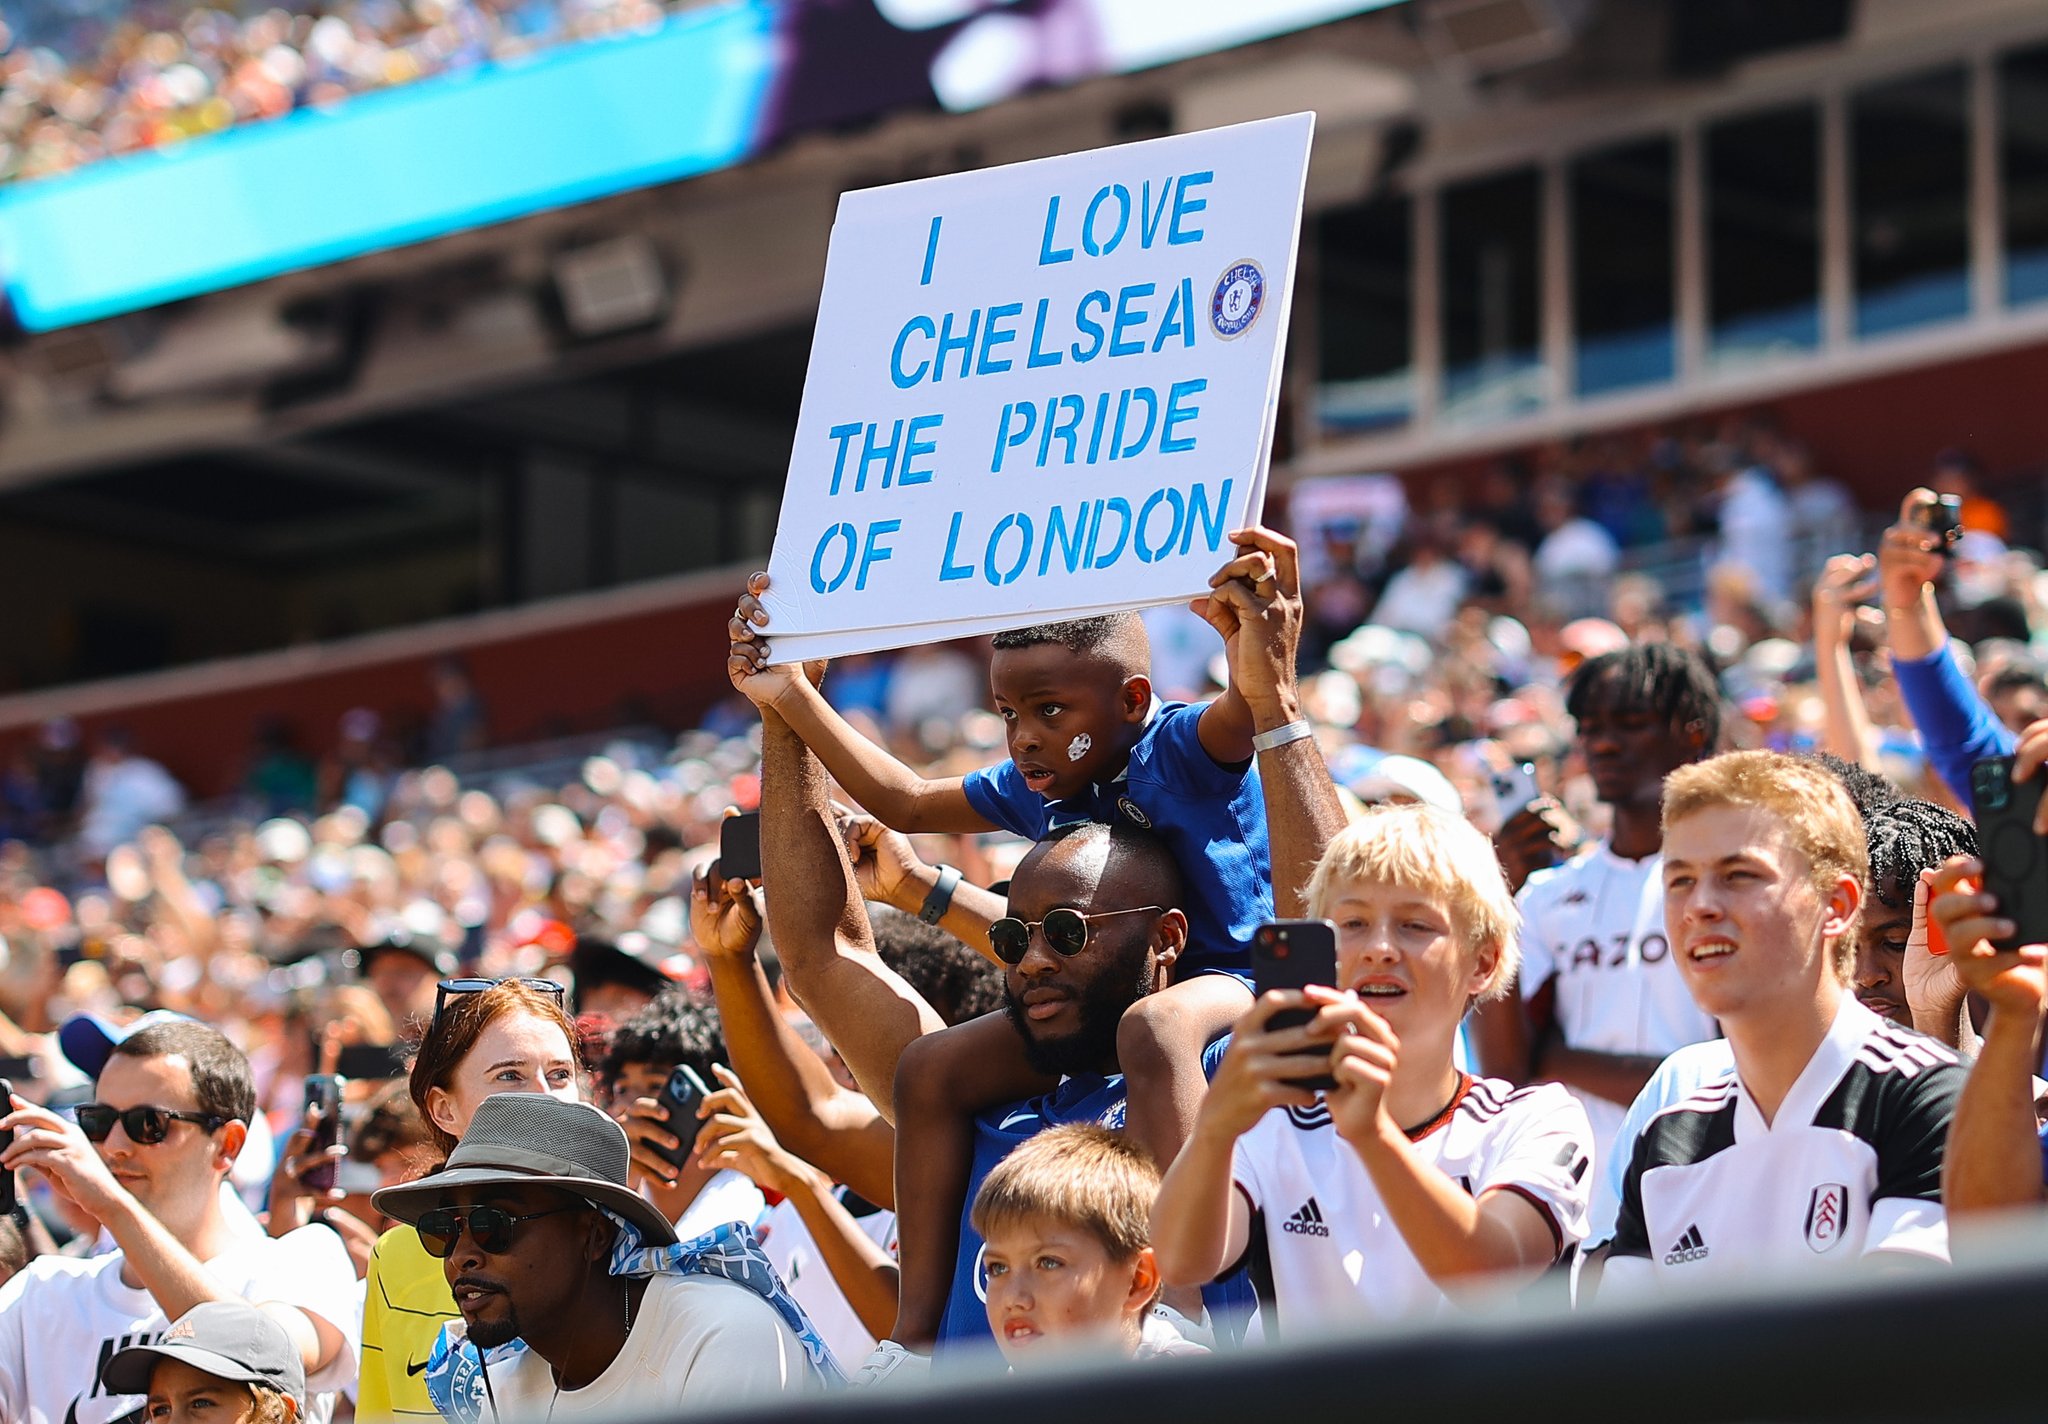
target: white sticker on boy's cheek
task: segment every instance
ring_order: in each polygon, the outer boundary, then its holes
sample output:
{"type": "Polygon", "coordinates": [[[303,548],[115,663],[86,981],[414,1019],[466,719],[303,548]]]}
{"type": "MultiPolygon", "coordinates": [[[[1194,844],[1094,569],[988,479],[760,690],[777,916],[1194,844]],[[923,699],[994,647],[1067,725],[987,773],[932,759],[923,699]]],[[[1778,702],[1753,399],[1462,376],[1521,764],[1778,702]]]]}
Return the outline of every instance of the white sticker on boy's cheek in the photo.
{"type": "Polygon", "coordinates": [[[1092,745],[1092,739],[1089,734],[1083,733],[1075,736],[1070,742],[1067,752],[1070,762],[1077,761],[1087,754],[1092,745]]]}

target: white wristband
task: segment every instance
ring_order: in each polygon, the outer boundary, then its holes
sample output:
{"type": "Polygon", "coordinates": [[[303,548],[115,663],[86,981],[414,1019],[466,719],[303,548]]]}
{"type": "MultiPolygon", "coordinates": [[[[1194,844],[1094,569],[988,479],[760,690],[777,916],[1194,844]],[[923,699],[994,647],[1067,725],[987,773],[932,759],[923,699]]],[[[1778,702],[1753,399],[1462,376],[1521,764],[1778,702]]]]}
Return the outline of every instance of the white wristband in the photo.
{"type": "Polygon", "coordinates": [[[1313,736],[1314,730],[1312,723],[1305,719],[1298,719],[1252,737],[1252,744],[1256,752],[1266,752],[1313,736]]]}

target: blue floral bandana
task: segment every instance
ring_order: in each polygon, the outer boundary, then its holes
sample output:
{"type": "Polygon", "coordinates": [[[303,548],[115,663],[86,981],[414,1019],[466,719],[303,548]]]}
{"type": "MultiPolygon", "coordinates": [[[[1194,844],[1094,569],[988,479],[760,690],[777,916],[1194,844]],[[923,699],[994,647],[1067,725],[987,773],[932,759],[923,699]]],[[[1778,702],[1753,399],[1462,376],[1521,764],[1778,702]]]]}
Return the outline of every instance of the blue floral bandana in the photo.
{"type": "MultiPolygon", "coordinates": [[[[816,1377],[828,1387],[844,1383],[844,1372],[798,1302],[791,1296],[749,1226],[735,1221],[692,1240],[664,1246],[647,1246],[634,1225],[607,1210],[619,1231],[608,1268],[610,1275],[641,1278],[659,1275],[709,1275],[744,1286],[765,1300],[797,1336],[816,1377]]],[[[485,1366],[513,1359],[528,1349],[522,1339],[482,1352],[466,1339],[466,1324],[459,1319],[444,1324],[423,1373],[428,1392],[438,1412],[453,1424],[486,1424],[485,1366]]]]}

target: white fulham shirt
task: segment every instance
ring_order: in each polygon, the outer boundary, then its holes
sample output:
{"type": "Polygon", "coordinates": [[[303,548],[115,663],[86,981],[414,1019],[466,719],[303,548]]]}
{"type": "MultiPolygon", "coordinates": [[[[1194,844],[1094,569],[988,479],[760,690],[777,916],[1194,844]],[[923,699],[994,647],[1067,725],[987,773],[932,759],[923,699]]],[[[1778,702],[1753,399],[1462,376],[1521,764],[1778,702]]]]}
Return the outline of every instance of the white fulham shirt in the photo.
{"type": "MultiPolygon", "coordinates": [[[[1719,1037],[1715,1022],[1694,1004],[1671,953],[1665,925],[1661,853],[1637,862],[1620,858],[1604,841],[1565,864],[1533,874],[1516,899],[1522,914],[1520,985],[1525,1000],[1536,995],[1547,982],[1555,985],[1555,1018],[1564,1042],[1573,1049],[1663,1058],[1685,1045],[1719,1037]]],[[[1580,1092],[1599,1154],[1607,1152],[1622,1124],[1627,1105],[1580,1092]]]]}
{"type": "Polygon", "coordinates": [[[1948,1260],[1947,1224],[1939,1193],[1943,1151],[1964,1072],[1953,1049],[1888,1022],[1845,994],[1833,1025],[1768,1124],[1737,1074],[1712,1078],[1684,1101],[1655,1115],[1639,1137],[1624,1181],[1621,1209],[1600,1295],[1737,1276],[1772,1268],[1828,1267],[1883,1249],[1948,1260]]]}
{"type": "MultiPolygon", "coordinates": [[[[1313,1108],[1273,1108],[1234,1145],[1233,1180],[1254,1211],[1254,1257],[1261,1239],[1272,1277],[1272,1310],[1281,1327],[1443,1313],[1452,1303],[1416,1260],[1355,1149],[1338,1136],[1321,1096],[1313,1108]]],[[[1584,1238],[1591,1169],[1590,1138],[1583,1109],[1562,1087],[1550,1083],[1516,1090],[1499,1080],[1462,1077],[1458,1094],[1441,1115],[1408,1135],[1424,1156],[1475,1198],[1493,1189],[1512,1191],[1531,1202],[1548,1221],[1558,1257],[1584,1238]]]]}

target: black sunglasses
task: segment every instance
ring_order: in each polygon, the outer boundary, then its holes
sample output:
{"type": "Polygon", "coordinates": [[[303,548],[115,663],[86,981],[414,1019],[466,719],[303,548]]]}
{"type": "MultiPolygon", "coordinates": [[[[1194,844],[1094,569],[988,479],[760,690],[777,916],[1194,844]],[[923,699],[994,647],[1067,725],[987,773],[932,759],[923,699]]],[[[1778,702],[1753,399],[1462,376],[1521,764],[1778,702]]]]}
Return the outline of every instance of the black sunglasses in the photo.
{"type": "Polygon", "coordinates": [[[94,1143],[105,1143],[117,1122],[123,1126],[129,1138],[139,1145],[155,1145],[167,1140],[173,1121],[184,1121],[198,1124],[209,1134],[233,1119],[217,1115],[181,1111],[152,1106],[138,1106],[123,1110],[100,1102],[78,1105],[74,1110],[75,1119],[88,1140],[94,1143]]]}
{"type": "Polygon", "coordinates": [[[988,927],[990,946],[1003,964],[1014,965],[1020,964],[1028,950],[1031,930],[1041,928],[1049,948],[1064,957],[1072,957],[1082,952],[1088,941],[1088,926],[1091,921],[1130,914],[1164,913],[1167,906],[1149,905],[1129,909],[1085,914],[1067,907],[1057,907],[1048,911],[1042,921],[1029,922],[1013,917],[1000,918],[988,927]]]}
{"type": "Polygon", "coordinates": [[[585,1202],[573,1202],[523,1215],[514,1215],[496,1207],[481,1205],[468,1208],[434,1208],[422,1214],[415,1226],[425,1250],[436,1259],[445,1259],[452,1254],[465,1227],[479,1250],[492,1255],[500,1254],[510,1248],[514,1226],[546,1216],[588,1208],[585,1202]]]}
{"type": "Polygon", "coordinates": [[[438,983],[436,1001],[429,1027],[429,1033],[438,1023],[448,999],[464,995],[484,992],[505,983],[516,983],[537,991],[549,994],[558,1004],[566,1009],[566,988],[560,983],[551,979],[535,977],[516,977],[504,979],[478,978],[445,979],[438,983]]]}

